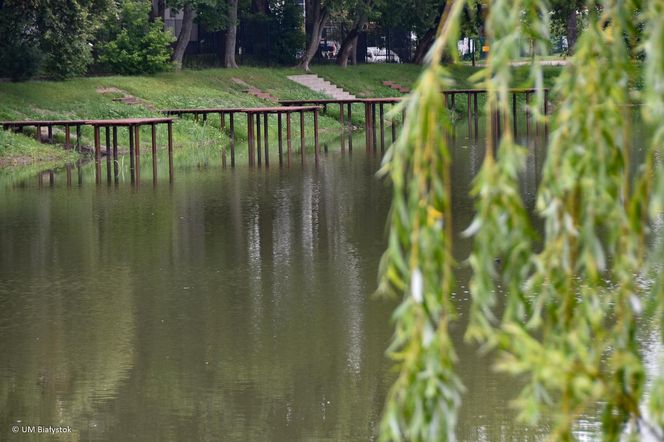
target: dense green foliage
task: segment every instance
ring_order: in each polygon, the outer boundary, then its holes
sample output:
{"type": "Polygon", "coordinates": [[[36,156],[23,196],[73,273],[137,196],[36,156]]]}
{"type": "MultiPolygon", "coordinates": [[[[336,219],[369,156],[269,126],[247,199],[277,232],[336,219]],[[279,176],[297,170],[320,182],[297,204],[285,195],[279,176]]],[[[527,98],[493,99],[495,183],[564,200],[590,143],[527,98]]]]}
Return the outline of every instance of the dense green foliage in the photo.
{"type": "Polygon", "coordinates": [[[60,79],[83,75],[92,61],[91,48],[92,33],[94,29],[93,18],[88,2],[65,0],[54,0],[48,3],[44,2],[39,8],[36,23],[37,27],[40,31],[40,47],[44,55],[43,70],[51,78],[60,79]]]}
{"type": "Polygon", "coordinates": [[[15,81],[26,79],[34,75],[38,70],[41,62],[42,54],[38,49],[37,34],[30,29],[30,15],[18,7],[5,7],[0,8],[0,77],[8,77],[15,81]]]}
{"type": "MultiPolygon", "coordinates": [[[[242,45],[243,53],[241,59],[247,63],[293,65],[308,41],[304,29],[310,32],[311,24],[303,16],[301,6],[294,0],[240,0],[234,9],[228,0],[166,0],[155,3],[148,0],[0,0],[0,78],[23,80],[38,76],[54,79],[66,79],[91,73],[112,73],[131,74],[152,73],[167,69],[166,56],[177,59],[176,66],[180,66],[190,40],[183,37],[179,44],[172,45],[159,19],[171,7],[171,14],[189,10],[187,23],[197,23],[205,37],[201,42],[204,53],[192,55],[199,60],[208,60],[208,66],[225,62],[226,39],[241,34],[241,41],[236,42],[236,52],[242,45]],[[229,30],[229,14],[236,9],[241,32],[227,32],[209,37],[207,33],[229,30]],[[219,41],[210,45],[210,38],[219,41]]],[[[410,0],[398,2],[387,0],[311,0],[310,10],[318,3],[331,26],[325,38],[340,42],[358,32],[367,32],[367,23],[374,33],[397,31],[401,44],[412,45],[405,35],[415,35],[418,40],[413,47],[428,48],[445,2],[441,0],[410,0]]],[[[465,5],[462,15],[462,36],[483,36],[485,9],[480,2],[465,5]]],[[[565,19],[573,10],[567,2],[553,2],[556,33],[565,33],[565,19]]]]}
{"type": "Polygon", "coordinates": [[[123,0],[120,5],[119,18],[109,20],[106,29],[108,41],[101,43],[99,50],[99,61],[106,66],[110,72],[128,75],[149,74],[167,70],[170,65],[170,44],[173,40],[172,34],[164,30],[163,23],[158,19],[151,23],[148,19],[150,4],[141,0],[123,0]]]}
{"type": "Polygon", "coordinates": [[[305,41],[305,37],[302,27],[302,10],[295,0],[286,0],[281,3],[278,3],[273,11],[274,17],[270,38],[272,47],[272,53],[274,58],[277,63],[285,65],[293,65],[296,61],[296,56],[299,50],[304,47],[305,41]]]}
{"type": "Polygon", "coordinates": [[[56,79],[63,79],[84,74],[92,61],[91,46],[92,37],[102,17],[112,9],[110,3],[105,0],[60,0],[42,1],[36,0],[28,1],[6,0],[0,3],[0,36],[2,37],[0,58],[3,62],[0,73],[15,79],[27,78],[39,72],[56,79]]]}
{"type": "MultiPolygon", "coordinates": [[[[485,27],[493,45],[485,70],[471,78],[489,89],[488,110],[501,110],[501,138],[487,137],[484,165],[476,177],[473,190],[478,215],[464,233],[475,241],[467,263],[473,271],[470,287],[473,302],[466,338],[496,351],[497,369],[520,377],[526,385],[514,401],[525,423],[550,423],[552,440],[574,440],[577,419],[601,409],[601,437],[606,440],[661,438],[664,433],[664,375],[647,379],[639,336],[657,328],[664,330],[663,254],[661,236],[664,194],[662,154],[664,94],[663,0],[589,2],[588,25],[578,40],[576,53],[556,83],[557,107],[537,202],[537,215],[545,230],[538,239],[520,193],[518,177],[524,167],[526,149],[516,143],[511,127],[508,88],[515,84],[510,63],[519,53],[519,37],[531,38],[544,52],[549,42],[546,2],[539,0],[492,0],[485,27]],[[631,155],[629,106],[635,98],[643,102],[642,115],[655,132],[642,160],[631,155]],[[645,90],[636,91],[642,71],[634,69],[636,32],[645,24],[645,90]],[[653,386],[647,404],[646,385],[653,386]]],[[[381,433],[383,440],[455,440],[456,413],[464,391],[454,370],[456,355],[447,330],[456,318],[453,299],[455,289],[450,181],[450,154],[444,133],[446,115],[440,92],[453,84],[448,72],[438,64],[443,52],[456,42],[459,20],[465,1],[455,0],[431,50],[432,59],[405,106],[408,115],[403,132],[384,162],[394,186],[389,245],[382,264],[383,289],[403,293],[403,301],[395,312],[396,332],[391,351],[401,370],[388,398],[381,433]]],[[[540,88],[544,79],[538,63],[531,66],[532,82],[540,88]]],[[[530,109],[539,119],[543,93],[530,109]]],[[[489,134],[497,121],[487,111],[489,134]]]]}

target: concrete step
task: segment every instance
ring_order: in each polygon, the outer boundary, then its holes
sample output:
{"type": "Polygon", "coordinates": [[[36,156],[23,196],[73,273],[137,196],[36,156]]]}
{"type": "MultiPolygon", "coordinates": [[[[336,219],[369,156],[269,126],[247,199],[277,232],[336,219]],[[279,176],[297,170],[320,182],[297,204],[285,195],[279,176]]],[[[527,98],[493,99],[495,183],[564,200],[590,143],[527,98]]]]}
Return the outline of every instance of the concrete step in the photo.
{"type": "Polygon", "coordinates": [[[306,74],[302,75],[298,75],[288,76],[289,79],[310,89],[317,92],[322,93],[334,99],[354,99],[354,96],[328,81],[313,74],[306,74]]]}

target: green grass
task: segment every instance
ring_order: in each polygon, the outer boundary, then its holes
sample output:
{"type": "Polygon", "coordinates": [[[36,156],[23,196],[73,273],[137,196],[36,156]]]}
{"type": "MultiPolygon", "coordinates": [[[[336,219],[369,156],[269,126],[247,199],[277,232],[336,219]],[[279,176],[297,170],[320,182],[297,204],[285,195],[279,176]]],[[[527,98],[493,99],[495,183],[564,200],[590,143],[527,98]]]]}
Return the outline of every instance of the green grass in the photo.
{"type": "Polygon", "coordinates": [[[352,66],[345,69],[332,65],[313,66],[311,71],[361,98],[372,97],[394,97],[403,95],[399,91],[383,85],[382,82],[388,80],[406,87],[412,87],[421,72],[421,67],[417,65],[401,64],[366,64],[362,65],[352,66]]]}
{"type": "MultiPolygon", "coordinates": [[[[22,83],[0,83],[0,120],[37,119],[95,119],[160,116],[159,110],[169,108],[214,107],[245,107],[272,106],[276,104],[256,98],[245,93],[246,86],[238,84],[231,79],[236,77],[281,99],[323,98],[322,96],[287,79],[287,75],[300,72],[294,69],[269,69],[244,68],[235,70],[214,69],[197,71],[172,72],[153,76],[127,77],[118,76],[82,78],[61,82],[38,81],[22,83]],[[141,100],[146,105],[128,105],[114,100],[126,94],[131,95],[141,100]],[[112,88],[121,91],[101,94],[98,90],[112,88]]],[[[195,123],[190,119],[177,119],[174,128],[174,141],[177,155],[183,150],[200,156],[210,151],[216,154],[228,143],[228,135],[220,133],[218,121],[211,121],[205,126],[195,123]]],[[[40,161],[52,161],[54,148],[38,150],[29,130],[25,136],[17,135],[0,138],[0,158],[4,158],[0,166],[10,167],[40,161]],[[9,159],[20,156],[22,160],[18,162],[9,159]]],[[[332,118],[322,117],[320,121],[322,135],[339,124],[332,118]]],[[[240,141],[246,132],[246,119],[236,118],[236,131],[240,141]]],[[[83,132],[84,145],[92,144],[91,128],[85,128],[83,132]]],[[[158,138],[163,141],[166,137],[165,128],[159,128],[158,138]]],[[[62,142],[64,135],[56,129],[55,140],[62,142]]],[[[121,130],[121,142],[126,137],[121,130]]],[[[147,130],[141,139],[147,140],[147,130]]]]}
{"type": "MultiPolygon", "coordinates": [[[[390,97],[403,95],[398,91],[382,84],[383,81],[391,81],[400,85],[411,88],[415,85],[421,71],[421,67],[416,65],[400,64],[365,64],[351,67],[347,69],[342,69],[336,66],[316,66],[312,68],[313,72],[352,93],[360,97],[390,97]]],[[[468,80],[472,75],[478,72],[482,68],[461,64],[447,66],[447,68],[455,82],[455,88],[462,89],[479,87],[468,80]]],[[[528,67],[519,67],[514,69],[514,87],[528,87],[532,86],[528,78],[528,67]]],[[[543,66],[544,85],[551,87],[555,78],[559,75],[561,68],[554,66],[543,66]]]]}
{"type": "MultiPolygon", "coordinates": [[[[224,69],[191,70],[136,77],[117,76],[82,78],[59,82],[37,81],[21,83],[0,83],[0,120],[37,119],[97,119],[160,116],[159,110],[169,108],[275,106],[274,102],[258,99],[243,92],[248,87],[234,82],[235,77],[270,94],[279,99],[308,99],[325,97],[289,80],[287,76],[303,72],[294,68],[243,68],[232,70],[224,69]],[[129,105],[114,100],[127,94],[138,98],[145,105],[129,105]],[[110,93],[99,93],[100,89],[118,90],[110,93]]],[[[359,97],[382,97],[403,95],[397,91],[382,85],[382,81],[389,80],[412,88],[422,68],[414,65],[383,64],[352,66],[346,69],[335,66],[314,66],[313,71],[359,97]]],[[[228,143],[228,133],[221,133],[218,118],[211,118],[205,126],[190,119],[177,119],[174,128],[175,156],[193,153],[198,156],[212,155],[217,156],[228,143]]],[[[56,147],[40,145],[27,133],[23,135],[5,134],[0,137],[0,167],[15,167],[20,164],[71,160],[72,155],[56,147]]],[[[327,137],[335,137],[339,133],[338,111],[332,107],[328,116],[320,117],[321,142],[327,137]]],[[[456,65],[449,68],[461,88],[473,86],[466,79],[478,69],[468,66],[456,65]]],[[[246,118],[236,118],[236,137],[240,142],[246,135],[246,118]]],[[[354,123],[360,127],[363,113],[359,108],[353,112],[354,123]]],[[[84,144],[90,145],[92,135],[90,127],[83,131],[84,144]]],[[[560,68],[545,68],[550,78],[556,76],[560,68]]],[[[272,137],[276,136],[276,119],[272,118],[270,125],[272,137]]],[[[56,142],[62,142],[65,136],[56,129],[55,136],[56,142]]],[[[159,128],[158,139],[165,140],[165,128],[159,128]]],[[[516,69],[517,75],[525,76],[525,69],[516,69]]],[[[294,124],[294,136],[298,136],[299,124],[294,124]]],[[[146,130],[142,137],[145,143],[149,134],[146,130]]]]}
{"type": "MultiPolygon", "coordinates": [[[[399,91],[383,85],[383,81],[391,81],[400,85],[411,88],[415,85],[422,68],[418,65],[402,64],[365,64],[351,67],[345,70],[335,66],[314,66],[312,71],[360,97],[390,97],[403,95],[399,91]]],[[[455,81],[457,89],[474,87],[468,78],[481,69],[458,64],[447,67],[455,81]]]]}
{"type": "Polygon", "coordinates": [[[44,164],[48,169],[49,163],[54,165],[69,161],[75,160],[78,155],[71,151],[64,150],[61,146],[44,144],[37,142],[34,138],[12,133],[8,131],[0,130],[0,168],[21,166],[34,163],[38,161],[44,164]]]}

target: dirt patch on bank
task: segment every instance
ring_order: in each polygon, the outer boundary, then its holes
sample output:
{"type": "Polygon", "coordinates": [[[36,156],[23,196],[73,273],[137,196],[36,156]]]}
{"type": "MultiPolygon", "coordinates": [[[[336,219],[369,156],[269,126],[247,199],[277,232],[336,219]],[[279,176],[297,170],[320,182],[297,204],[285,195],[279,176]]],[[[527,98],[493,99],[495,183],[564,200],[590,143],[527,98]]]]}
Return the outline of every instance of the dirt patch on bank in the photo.
{"type": "Polygon", "coordinates": [[[0,168],[29,165],[35,162],[35,161],[32,157],[28,156],[16,156],[18,157],[4,158],[0,158],[0,168]]]}
{"type": "Polygon", "coordinates": [[[98,87],[96,90],[97,93],[104,95],[121,95],[118,97],[112,98],[113,101],[120,102],[124,104],[131,105],[137,105],[142,106],[151,111],[156,111],[156,107],[151,103],[130,94],[125,91],[115,87],[98,87]]]}
{"type": "Polygon", "coordinates": [[[233,76],[232,81],[241,86],[244,87],[243,92],[247,93],[258,98],[270,101],[276,102],[279,100],[267,92],[266,92],[247,83],[241,79],[234,77],[233,76]]]}
{"type": "Polygon", "coordinates": [[[95,92],[105,95],[115,93],[125,95],[127,94],[126,91],[113,87],[98,87],[95,92]]]}

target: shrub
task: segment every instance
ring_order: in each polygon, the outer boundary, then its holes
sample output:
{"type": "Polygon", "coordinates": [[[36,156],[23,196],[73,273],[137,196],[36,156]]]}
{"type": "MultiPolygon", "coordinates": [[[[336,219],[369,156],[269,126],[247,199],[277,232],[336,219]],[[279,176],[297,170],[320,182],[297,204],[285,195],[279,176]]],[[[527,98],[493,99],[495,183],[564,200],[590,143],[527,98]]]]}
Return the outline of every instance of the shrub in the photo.
{"type": "Polygon", "coordinates": [[[149,74],[167,70],[170,66],[171,49],[170,45],[174,39],[170,33],[164,29],[161,19],[151,23],[148,18],[150,6],[149,2],[140,0],[123,0],[120,9],[120,17],[111,19],[108,24],[109,36],[109,42],[101,43],[99,49],[99,60],[110,72],[128,75],[149,74]]]}

